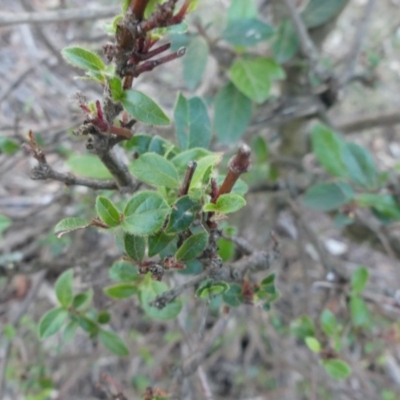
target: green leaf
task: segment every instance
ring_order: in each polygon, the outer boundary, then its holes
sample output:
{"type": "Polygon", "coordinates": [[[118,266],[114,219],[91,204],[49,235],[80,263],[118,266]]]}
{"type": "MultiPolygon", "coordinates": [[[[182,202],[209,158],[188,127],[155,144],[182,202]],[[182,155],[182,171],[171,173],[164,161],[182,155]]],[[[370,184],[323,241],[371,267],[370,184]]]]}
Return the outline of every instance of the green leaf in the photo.
{"type": "Polygon", "coordinates": [[[203,74],[207,64],[209,53],[209,47],[204,37],[200,36],[195,36],[190,42],[187,48],[185,56],[183,60],[183,75],[184,81],[189,90],[194,90],[198,85],[201,81],[203,74]]]}
{"type": "Polygon", "coordinates": [[[231,241],[227,240],[223,238],[219,238],[217,242],[218,248],[218,254],[222,259],[224,261],[232,260],[235,254],[235,244],[231,241]]]}
{"type": "Polygon", "coordinates": [[[321,350],[321,345],[319,341],[314,337],[310,337],[310,336],[305,338],[305,342],[308,348],[315,353],[319,353],[321,350]]]}
{"type": "Polygon", "coordinates": [[[61,274],[58,278],[55,284],[55,290],[57,298],[60,303],[62,307],[67,308],[72,304],[73,298],[73,269],[69,269],[61,274]]]}
{"type": "Polygon", "coordinates": [[[337,331],[338,325],[338,323],[335,316],[331,311],[326,309],[322,313],[320,318],[321,326],[321,327],[325,334],[329,336],[333,336],[337,331]]]}
{"type": "Polygon", "coordinates": [[[176,133],[179,144],[182,150],[198,147],[202,147],[207,148],[211,138],[211,125],[206,104],[201,98],[196,96],[188,99],[180,93],[177,100],[174,111],[174,115],[176,127],[176,133]]]}
{"type": "Polygon", "coordinates": [[[209,281],[206,285],[202,285],[196,292],[196,296],[200,297],[202,299],[209,299],[216,296],[221,295],[229,291],[230,287],[226,282],[215,282],[209,281]]]}
{"type": "Polygon", "coordinates": [[[69,321],[69,322],[66,326],[63,331],[63,342],[66,343],[70,342],[75,336],[76,334],[77,329],[79,326],[79,324],[77,322],[73,321],[69,321]]]}
{"type": "Polygon", "coordinates": [[[138,280],[139,276],[137,270],[133,265],[128,262],[123,260],[120,260],[113,263],[109,271],[109,275],[112,280],[116,281],[129,282],[138,280]]]}
{"type": "Polygon", "coordinates": [[[86,49],[76,46],[70,46],[72,47],[67,47],[62,50],[62,54],[66,61],[72,65],[86,70],[93,71],[97,72],[104,71],[106,68],[103,62],[100,57],[96,54],[86,49]]]}
{"type": "Polygon", "coordinates": [[[324,183],[311,186],[306,192],[303,198],[303,203],[308,207],[322,211],[329,211],[334,210],[343,205],[350,203],[354,197],[354,193],[351,187],[346,183],[341,181],[333,183],[324,183]]]}
{"type": "Polygon", "coordinates": [[[70,316],[73,321],[77,322],[82,329],[86,332],[90,334],[91,337],[94,337],[97,333],[99,329],[98,325],[91,319],[83,315],[71,314],[70,316]]]}
{"type": "Polygon", "coordinates": [[[54,231],[54,232],[58,238],[60,238],[65,234],[79,229],[83,229],[88,227],[90,223],[85,219],[81,218],[73,217],[69,218],[66,218],[62,220],[55,226],[54,231]]]}
{"type": "Polygon", "coordinates": [[[112,298],[117,299],[125,299],[130,297],[138,293],[138,288],[136,285],[129,283],[119,283],[119,284],[107,287],[104,290],[105,294],[112,298]]]}
{"type": "Polygon", "coordinates": [[[90,289],[85,292],[75,295],[72,304],[72,308],[74,309],[81,310],[79,311],[86,309],[91,303],[93,296],[93,289],[90,289]]]}
{"type": "Polygon", "coordinates": [[[130,258],[136,261],[142,261],[145,255],[146,243],[145,237],[132,235],[128,233],[124,233],[124,247],[125,251],[130,258]]]}
{"type": "Polygon", "coordinates": [[[275,273],[271,273],[273,274],[269,274],[261,283],[260,286],[263,287],[267,286],[272,285],[275,283],[276,274],[275,273]]]}
{"type": "Polygon", "coordinates": [[[145,153],[131,163],[129,169],[133,175],[141,181],[154,186],[164,186],[170,188],[178,188],[180,184],[177,170],[172,162],[155,153],[145,153]]]}
{"type": "Polygon", "coordinates": [[[129,355],[129,351],[122,339],[119,336],[112,332],[103,330],[99,330],[99,338],[103,345],[109,350],[113,353],[119,356],[125,356],[129,355]]]}
{"type": "Polygon", "coordinates": [[[149,257],[153,257],[153,256],[158,254],[167,247],[172,240],[177,236],[173,235],[169,235],[161,231],[160,231],[148,237],[148,253],[149,257]]]}
{"type": "Polygon", "coordinates": [[[276,34],[275,39],[272,45],[272,53],[275,59],[278,63],[283,64],[289,61],[295,56],[298,51],[299,47],[299,41],[297,33],[291,21],[286,19],[281,22],[279,26],[276,34]]]}
{"type": "Polygon", "coordinates": [[[96,179],[108,179],[113,178],[111,174],[97,156],[87,154],[85,155],[72,155],[67,161],[67,165],[75,174],[86,177],[96,179]]]}
{"type": "Polygon", "coordinates": [[[261,57],[253,59],[237,59],[230,68],[228,72],[230,79],[239,90],[248,97],[260,104],[269,98],[271,86],[274,79],[282,79],[286,76],[284,72],[276,62],[268,58],[261,57]]]}
{"type": "Polygon", "coordinates": [[[123,99],[124,93],[124,92],[121,79],[119,77],[115,76],[111,78],[109,78],[109,84],[113,100],[117,102],[118,102],[123,99]]]}
{"type": "Polygon", "coordinates": [[[326,23],[331,20],[338,15],[347,2],[347,0],[310,0],[301,15],[302,18],[307,28],[315,28],[320,26],[326,23]]]}
{"type": "Polygon", "coordinates": [[[182,302],[179,300],[175,300],[169,303],[162,309],[157,309],[149,304],[159,295],[163,293],[168,290],[167,285],[163,282],[156,281],[152,280],[150,274],[147,274],[143,282],[139,287],[140,291],[140,302],[144,310],[149,317],[160,320],[167,320],[175,318],[180,312],[182,307],[182,302]]]}
{"type": "Polygon", "coordinates": [[[366,267],[358,267],[353,273],[351,277],[351,284],[352,290],[354,294],[358,294],[362,292],[367,284],[369,279],[369,273],[366,267]]]}
{"type": "Polygon", "coordinates": [[[352,372],[351,368],[348,364],[341,360],[335,359],[329,359],[323,361],[323,364],[328,374],[335,379],[340,380],[347,378],[352,372]]]}
{"type": "Polygon", "coordinates": [[[112,201],[107,198],[99,195],[96,199],[96,209],[97,213],[103,222],[111,227],[119,226],[121,219],[120,213],[112,202],[112,201]]]}
{"type": "Polygon", "coordinates": [[[208,244],[208,233],[204,232],[200,232],[191,236],[183,242],[183,243],[177,251],[175,257],[177,261],[187,261],[191,260],[195,258],[203,252],[206,248],[208,244]]]}
{"type": "Polygon", "coordinates": [[[44,339],[56,333],[62,326],[66,320],[68,316],[68,311],[61,307],[57,308],[54,308],[50,310],[42,316],[38,326],[39,334],[40,339],[44,339]]]}
{"type": "Polygon", "coordinates": [[[234,46],[250,47],[268,39],[274,34],[274,29],[268,24],[256,18],[247,18],[243,19],[238,19],[230,22],[222,34],[222,38],[234,46]]]}
{"type": "Polygon", "coordinates": [[[168,125],[170,121],[166,114],[162,110],[153,100],[144,94],[138,91],[129,89],[125,91],[121,102],[130,115],[139,121],[147,124],[160,125],[168,125]]]}
{"type": "Polygon", "coordinates": [[[367,327],[370,323],[370,314],[367,306],[364,300],[358,296],[352,296],[350,299],[350,311],[352,319],[354,326],[359,327],[367,327]]]}
{"type": "Polygon", "coordinates": [[[101,311],[98,316],[97,321],[100,324],[106,324],[110,322],[111,318],[111,316],[109,312],[105,311],[101,311]]]}
{"type": "Polygon", "coordinates": [[[170,216],[168,224],[165,230],[166,233],[177,233],[188,229],[194,220],[196,213],[200,210],[200,205],[192,200],[187,195],[178,199],[172,207],[172,212],[170,216]]]}
{"type": "Polygon", "coordinates": [[[232,0],[228,12],[228,21],[231,22],[236,20],[240,20],[246,18],[254,18],[258,16],[258,12],[254,0],[249,0],[245,1],[241,0],[232,0]]]}
{"type": "Polygon", "coordinates": [[[202,158],[206,156],[211,155],[211,152],[203,148],[191,148],[180,153],[170,160],[175,166],[177,168],[178,172],[183,174],[186,172],[189,161],[197,161],[202,158]]]}
{"type": "Polygon", "coordinates": [[[161,195],[157,193],[149,191],[143,191],[134,195],[126,205],[124,211],[124,219],[122,223],[123,229],[132,234],[137,235],[148,235],[157,232],[162,226],[166,218],[171,211],[171,208],[161,195]]]}
{"type": "Polygon", "coordinates": [[[347,143],[343,150],[342,155],[345,166],[346,166],[348,175],[353,182],[368,189],[374,188],[378,182],[378,176],[376,166],[372,157],[368,150],[354,143],[347,143]]]}
{"type": "Polygon", "coordinates": [[[19,149],[20,147],[18,143],[6,136],[0,136],[0,148],[1,152],[7,155],[12,155],[16,153],[19,149]]]}
{"type": "Polygon", "coordinates": [[[343,151],[346,145],[345,141],[341,137],[326,126],[321,124],[315,124],[312,130],[311,137],[313,150],[320,164],[331,174],[338,177],[347,177],[348,175],[347,169],[342,157],[343,151]]]}
{"type": "Polygon", "coordinates": [[[291,330],[296,337],[300,339],[304,339],[309,336],[315,336],[315,331],[314,324],[310,317],[307,315],[305,315],[293,321],[290,326],[291,330]]]}
{"type": "Polygon", "coordinates": [[[223,294],[223,299],[225,303],[227,303],[229,306],[236,307],[243,303],[242,289],[240,285],[236,284],[231,284],[229,290],[224,293],[223,294]]]}
{"type": "Polygon", "coordinates": [[[0,214],[0,234],[6,230],[11,224],[12,223],[11,219],[7,217],[4,215],[0,214]]]}
{"type": "Polygon", "coordinates": [[[218,197],[216,204],[210,203],[205,205],[203,208],[204,211],[211,211],[218,212],[224,214],[232,213],[237,211],[246,205],[246,202],[244,198],[238,194],[228,193],[229,194],[224,194],[218,197]]]}
{"type": "Polygon", "coordinates": [[[197,162],[197,166],[192,178],[191,184],[190,185],[190,189],[196,188],[200,187],[203,181],[205,176],[208,172],[212,172],[212,170],[222,159],[222,154],[212,154],[202,158],[197,162]]]}
{"type": "Polygon", "coordinates": [[[356,197],[356,204],[361,207],[370,207],[374,210],[378,212],[383,217],[396,220],[400,220],[400,207],[395,197],[393,196],[384,194],[382,195],[378,194],[366,193],[365,194],[361,194],[356,197]]]}
{"type": "Polygon", "coordinates": [[[233,84],[229,82],[219,91],[215,99],[215,112],[214,125],[219,142],[228,144],[237,141],[245,131],[250,121],[252,113],[252,104],[251,100],[236,88],[233,84]]]}

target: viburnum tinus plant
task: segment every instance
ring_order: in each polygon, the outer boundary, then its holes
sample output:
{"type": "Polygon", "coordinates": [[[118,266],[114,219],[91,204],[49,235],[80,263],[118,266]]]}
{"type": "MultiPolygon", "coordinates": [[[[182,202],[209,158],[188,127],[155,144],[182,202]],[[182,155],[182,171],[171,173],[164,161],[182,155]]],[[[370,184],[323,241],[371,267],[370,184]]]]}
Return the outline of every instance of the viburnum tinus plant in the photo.
{"type": "MultiPolygon", "coordinates": [[[[274,286],[274,276],[270,275],[260,283],[250,283],[246,274],[251,268],[267,269],[271,256],[265,251],[252,254],[242,251],[249,256],[236,265],[225,265],[219,253],[219,241],[222,235],[221,223],[226,215],[237,211],[245,206],[246,185],[239,178],[250,169],[250,148],[243,143],[228,163],[226,173],[218,174],[218,167],[224,155],[209,150],[211,131],[205,103],[199,97],[187,98],[179,93],[175,109],[176,144],[157,136],[137,134],[135,128],[138,122],[153,125],[169,125],[171,120],[155,102],[145,94],[132,88],[137,76],[185,55],[184,47],[169,53],[170,43],[163,41],[170,29],[185,29],[184,17],[196,6],[196,1],[188,0],[178,4],[178,0],[159,1],[147,0],[124,1],[122,14],[116,17],[109,29],[113,33],[114,41],[104,45],[104,57],[78,46],[66,47],[62,53],[67,62],[86,71],[86,79],[93,80],[103,87],[102,99],[87,99],[83,93],[77,96],[78,103],[86,118],[75,134],[87,136],[86,147],[92,155],[85,158],[85,168],[103,170],[113,179],[107,180],[96,180],[55,172],[47,162],[45,153],[30,132],[30,150],[39,163],[33,170],[33,179],[58,179],[70,185],[83,185],[95,189],[112,191],[97,197],[95,203],[95,214],[92,219],[74,217],[61,220],[54,229],[58,237],[78,229],[94,228],[113,232],[118,246],[124,253],[122,258],[110,266],[109,275],[116,283],[104,288],[105,294],[113,299],[137,298],[145,313],[151,318],[165,320],[175,318],[183,308],[179,296],[187,289],[195,286],[199,301],[220,295],[230,307],[258,300],[266,309],[277,296],[274,286]],[[165,275],[183,269],[197,271],[197,275],[185,282],[170,289],[164,281],[165,275]],[[132,161],[127,165],[116,150],[118,146],[132,161]]],[[[128,354],[128,349],[122,338],[106,327],[112,317],[108,311],[96,311],[92,305],[93,290],[75,294],[73,283],[73,269],[68,269],[56,280],[55,289],[59,305],[46,313],[39,323],[40,338],[46,338],[63,329],[64,339],[72,339],[79,327],[92,338],[97,338],[112,352],[121,356],[128,354]]]]}

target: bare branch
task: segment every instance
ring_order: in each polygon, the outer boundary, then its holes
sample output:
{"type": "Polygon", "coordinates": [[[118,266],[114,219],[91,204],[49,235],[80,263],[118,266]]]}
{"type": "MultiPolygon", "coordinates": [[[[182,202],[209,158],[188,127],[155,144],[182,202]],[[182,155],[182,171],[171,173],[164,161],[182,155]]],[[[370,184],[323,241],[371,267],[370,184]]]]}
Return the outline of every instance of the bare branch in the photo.
{"type": "Polygon", "coordinates": [[[26,23],[56,23],[68,21],[81,21],[112,17],[119,12],[119,7],[111,6],[113,7],[92,8],[83,7],[77,9],[49,11],[31,12],[19,13],[17,14],[9,12],[0,12],[0,27],[26,23]]]}
{"type": "Polygon", "coordinates": [[[354,39],[353,47],[352,45],[343,74],[340,80],[341,87],[345,85],[351,80],[354,75],[355,70],[359,55],[362,49],[363,44],[365,40],[371,19],[374,8],[376,4],[376,0],[369,0],[365,7],[364,12],[359,22],[354,39]]]}
{"type": "Polygon", "coordinates": [[[359,132],[363,130],[374,129],[374,128],[388,126],[400,124],[400,114],[397,110],[396,112],[384,113],[378,114],[368,115],[364,117],[359,117],[346,120],[348,121],[339,122],[338,127],[342,132],[349,133],[354,133],[359,132]]]}

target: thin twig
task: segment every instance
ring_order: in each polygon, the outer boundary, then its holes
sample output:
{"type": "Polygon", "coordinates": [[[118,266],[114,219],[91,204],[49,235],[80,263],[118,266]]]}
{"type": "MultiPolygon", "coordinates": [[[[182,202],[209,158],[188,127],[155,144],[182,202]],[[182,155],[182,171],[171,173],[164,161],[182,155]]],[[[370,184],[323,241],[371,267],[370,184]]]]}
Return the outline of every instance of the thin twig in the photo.
{"type": "Polygon", "coordinates": [[[300,42],[301,50],[304,56],[308,59],[310,66],[318,78],[323,82],[327,78],[326,74],[326,70],[321,66],[320,62],[320,58],[317,50],[314,44],[309,35],[306,27],[299,13],[293,0],[284,0],[289,13],[291,19],[298,34],[300,42]]]}
{"type": "Polygon", "coordinates": [[[56,23],[68,21],[81,21],[112,17],[116,15],[119,11],[119,7],[111,6],[110,7],[94,8],[93,9],[85,7],[76,9],[66,10],[27,12],[17,14],[9,12],[0,12],[0,27],[26,23],[56,23]]]}
{"type": "Polygon", "coordinates": [[[346,85],[352,78],[354,74],[358,59],[362,49],[363,44],[367,36],[367,32],[369,27],[374,8],[376,4],[376,0],[369,0],[364,9],[363,15],[359,21],[359,24],[356,31],[353,44],[349,52],[349,56],[346,63],[343,74],[340,80],[341,87],[342,86],[346,85]]]}

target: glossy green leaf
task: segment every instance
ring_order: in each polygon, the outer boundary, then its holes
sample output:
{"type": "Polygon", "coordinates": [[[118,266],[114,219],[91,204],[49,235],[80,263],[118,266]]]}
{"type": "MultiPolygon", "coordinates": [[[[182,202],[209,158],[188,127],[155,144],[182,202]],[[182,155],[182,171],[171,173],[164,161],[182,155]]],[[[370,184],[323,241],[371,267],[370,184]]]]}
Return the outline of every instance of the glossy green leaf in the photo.
{"type": "Polygon", "coordinates": [[[239,0],[231,0],[230,6],[228,12],[228,21],[230,22],[247,18],[253,18],[257,17],[258,13],[254,0],[245,0],[247,1],[239,0]]]}
{"type": "Polygon", "coordinates": [[[62,54],[66,61],[72,65],[86,70],[99,72],[104,71],[106,67],[100,57],[96,54],[88,50],[81,47],[75,46],[70,46],[72,47],[67,47],[62,50],[62,54]]]}
{"type": "Polygon", "coordinates": [[[274,40],[272,46],[272,53],[275,59],[278,63],[283,64],[289,61],[295,56],[298,51],[299,47],[299,42],[298,35],[291,21],[286,19],[281,22],[279,26],[274,40]]]}
{"type": "Polygon", "coordinates": [[[271,82],[276,79],[282,79],[286,76],[283,70],[276,62],[268,58],[261,57],[253,59],[237,59],[230,68],[228,72],[230,79],[239,90],[248,97],[258,103],[263,103],[269,96],[272,83],[271,82]]]}
{"type": "Polygon", "coordinates": [[[79,229],[83,229],[89,226],[89,222],[86,219],[74,217],[70,217],[72,218],[66,218],[62,220],[55,226],[54,231],[54,232],[58,238],[60,238],[65,234],[79,229]]]}
{"type": "Polygon", "coordinates": [[[368,150],[354,143],[347,143],[342,152],[343,160],[347,170],[348,175],[353,182],[368,189],[373,188],[378,184],[378,175],[375,163],[371,155],[368,150]]]}
{"type": "Polygon", "coordinates": [[[321,325],[321,327],[325,334],[329,336],[333,336],[337,331],[338,325],[338,323],[335,316],[330,310],[326,309],[322,312],[320,319],[321,325]]]}
{"type": "Polygon", "coordinates": [[[0,153],[3,153],[7,155],[12,155],[16,153],[18,151],[20,147],[18,143],[12,139],[6,136],[0,136],[0,153]]]}
{"type": "Polygon", "coordinates": [[[136,261],[142,261],[145,255],[146,245],[146,239],[142,236],[138,236],[127,233],[124,233],[124,249],[127,255],[132,259],[136,261]]]}
{"type": "Polygon", "coordinates": [[[109,226],[112,227],[118,226],[120,223],[121,217],[119,212],[115,206],[112,201],[107,198],[99,195],[96,199],[96,209],[97,213],[103,222],[109,226]]]}
{"type": "Polygon", "coordinates": [[[236,248],[235,250],[235,245],[233,242],[223,238],[219,238],[217,242],[218,248],[218,254],[222,259],[223,261],[227,261],[232,260],[235,254],[236,248]]]}
{"type": "Polygon", "coordinates": [[[303,202],[307,207],[322,211],[329,211],[334,210],[343,205],[350,203],[354,197],[353,189],[345,182],[336,182],[334,183],[324,183],[311,186],[306,192],[303,198],[303,202]]]}
{"type": "Polygon", "coordinates": [[[175,257],[177,261],[188,261],[193,259],[200,255],[206,248],[208,244],[208,233],[204,232],[200,232],[193,235],[186,239],[177,251],[175,257]]]}
{"type": "Polygon", "coordinates": [[[250,121],[252,113],[252,101],[240,91],[230,82],[223,87],[219,91],[215,99],[215,110],[214,125],[219,141],[227,144],[237,141],[244,133],[250,121]]]}
{"type": "Polygon", "coordinates": [[[274,33],[274,29],[268,24],[256,18],[246,18],[244,19],[238,19],[230,22],[222,34],[222,38],[234,46],[248,47],[253,46],[272,37],[274,33]]]}
{"type": "Polygon", "coordinates": [[[62,307],[67,308],[72,304],[73,298],[73,269],[69,269],[61,274],[58,278],[55,284],[55,290],[57,298],[62,307]]]}
{"type": "Polygon", "coordinates": [[[196,169],[193,175],[192,180],[190,185],[190,189],[196,188],[201,186],[205,176],[208,172],[212,171],[215,166],[222,160],[222,154],[212,154],[202,158],[198,160],[196,169]]]}
{"type": "Polygon", "coordinates": [[[335,359],[329,359],[323,361],[323,366],[324,364],[325,369],[330,376],[335,379],[340,380],[344,379],[351,375],[352,372],[351,368],[348,364],[341,360],[335,359]]]}
{"type": "Polygon", "coordinates": [[[184,81],[189,90],[194,90],[198,85],[201,81],[207,64],[209,53],[209,47],[207,42],[204,37],[200,36],[195,36],[190,42],[187,48],[185,56],[183,60],[183,75],[184,81]]]}
{"type": "Polygon", "coordinates": [[[163,197],[157,193],[149,191],[143,191],[134,195],[124,208],[124,219],[122,223],[123,229],[134,235],[148,235],[157,232],[162,226],[166,218],[171,211],[170,207],[163,197]]]}
{"type": "Polygon", "coordinates": [[[357,296],[352,296],[350,299],[350,305],[349,303],[350,311],[351,315],[354,326],[359,327],[367,327],[370,323],[370,314],[367,306],[365,302],[361,297],[357,296]]]}
{"type": "Polygon", "coordinates": [[[112,280],[116,281],[129,282],[138,280],[140,277],[138,273],[136,268],[130,263],[126,261],[122,260],[118,260],[112,264],[112,266],[109,271],[109,275],[112,280]]]}
{"type": "Polygon", "coordinates": [[[109,86],[111,91],[112,97],[114,101],[118,102],[123,98],[124,94],[123,95],[124,92],[121,79],[119,77],[115,76],[111,78],[110,78],[108,82],[109,82],[109,86]]]}
{"type": "Polygon", "coordinates": [[[149,257],[153,257],[153,256],[158,254],[167,247],[170,243],[176,236],[174,235],[169,235],[165,233],[162,231],[160,231],[148,237],[148,253],[149,257]]]}
{"type": "Polygon", "coordinates": [[[144,310],[149,317],[160,320],[167,320],[175,318],[180,312],[182,307],[182,302],[179,300],[175,300],[167,304],[163,309],[159,309],[149,304],[159,295],[163,293],[168,290],[168,286],[163,282],[156,281],[151,278],[150,274],[147,274],[144,280],[140,286],[140,302],[144,310]]]}
{"type": "Polygon", "coordinates": [[[182,150],[198,147],[202,147],[207,148],[210,142],[211,136],[211,124],[208,113],[207,107],[203,100],[199,97],[193,97],[188,99],[180,93],[177,100],[174,111],[174,115],[176,127],[176,133],[179,144],[182,150]]]}
{"type": "Polygon", "coordinates": [[[113,178],[111,174],[98,157],[90,154],[84,155],[72,155],[67,161],[67,165],[71,170],[75,174],[86,177],[96,179],[108,179],[113,178]]]}
{"type": "Polygon", "coordinates": [[[40,321],[38,326],[39,336],[42,340],[54,334],[59,331],[62,326],[65,322],[68,316],[68,311],[61,307],[57,308],[53,308],[43,315],[40,321]]]}
{"type": "Polygon", "coordinates": [[[75,314],[70,314],[71,320],[72,320],[78,323],[80,327],[92,337],[94,337],[98,332],[99,328],[97,324],[92,319],[87,317],[83,315],[75,314]]]}
{"type": "Polygon", "coordinates": [[[173,163],[156,153],[145,153],[131,163],[129,169],[133,175],[141,181],[153,186],[163,186],[171,188],[178,188],[180,185],[178,173],[173,163]]]}
{"type": "Polygon", "coordinates": [[[115,354],[119,356],[125,356],[129,355],[129,351],[124,342],[119,336],[112,332],[103,330],[99,330],[99,338],[102,344],[110,351],[115,354]]]}
{"type": "Polygon", "coordinates": [[[226,214],[235,212],[239,210],[244,207],[246,203],[245,199],[241,196],[237,194],[231,193],[227,193],[229,194],[224,194],[218,197],[216,204],[210,203],[205,205],[203,208],[204,211],[209,211],[218,212],[222,214],[226,214]]]}
{"type": "Polygon", "coordinates": [[[400,206],[395,197],[390,195],[382,194],[364,193],[366,194],[361,194],[356,197],[356,202],[358,206],[363,207],[369,207],[376,211],[381,215],[386,218],[397,220],[400,220],[400,206]]]}
{"type": "Polygon", "coordinates": [[[188,229],[194,220],[195,214],[199,211],[200,207],[198,203],[190,199],[188,195],[181,197],[173,204],[171,213],[168,224],[165,230],[166,233],[177,233],[188,229]]]}
{"type": "Polygon", "coordinates": [[[362,292],[367,284],[369,279],[369,273],[366,267],[358,267],[353,273],[351,277],[351,284],[352,290],[354,294],[358,294],[362,292]]]}
{"type": "Polygon", "coordinates": [[[121,102],[129,114],[137,120],[147,124],[160,125],[167,125],[171,122],[168,117],[158,105],[150,98],[144,94],[138,91],[134,90],[125,90],[121,102]]]}
{"type": "Polygon", "coordinates": [[[104,290],[105,294],[110,297],[116,299],[125,299],[130,297],[138,293],[138,288],[136,285],[129,283],[120,283],[115,285],[107,287],[104,290]]]}
{"type": "Polygon", "coordinates": [[[72,304],[72,308],[75,309],[80,310],[80,311],[85,309],[91,304],[93,296],[93,289],[90,289],[85,292],[75,295],[72,304]]]}
{"type": "Polygon", "coordinates": [[[270,274],[266,277],[266,278],[261,281],[260,286],[263,287],[267,286],[272,285],[275,283],[276,274],[274,273],[270,274]]]}
{"type": "Polygon", "coordinates": [[[230,287],[226,282],[209,282],[209,283],[205,285],[200,287],[196,292],[196,296],[200,297],[202,299],[209,299],[216,296],[221,295],[229,291],[230,287]]]}
{"type": "Polygon", "coordinates": [[[319,341],[314,337],[306,337],[305,340],[305,342],[307,346],[311,351],[315,353],[319,353],[321,350],[321,345],[319,341]]]}
{"type": "Polygon", "coordinates": [[[211,152],[203,148],[191,148],[180,153],[171,159],[171,161],[175,166],[180,174],[184,175],[187,169],[188,163],[191,161],[197,161],[202,158],[206,156],[211,155],[211,152]]]}
{"type": "Polygon", "coordinates": [[[331,174],[338,177],[347,177],[348,175],[347,169],[342,156],[346,143],[341,137],[326,126],[321,124],[315,124],[312,130],[311,138],[313,150],[320,164],[331,174]]]}
{"type": "Polygon", "coordinates": [[[310,0],[305,8],[302,13],[301,16],[307,28],[315,28],[320,26],[328,22],[337,16],[346,4],[348,0],[310,0]]]}

